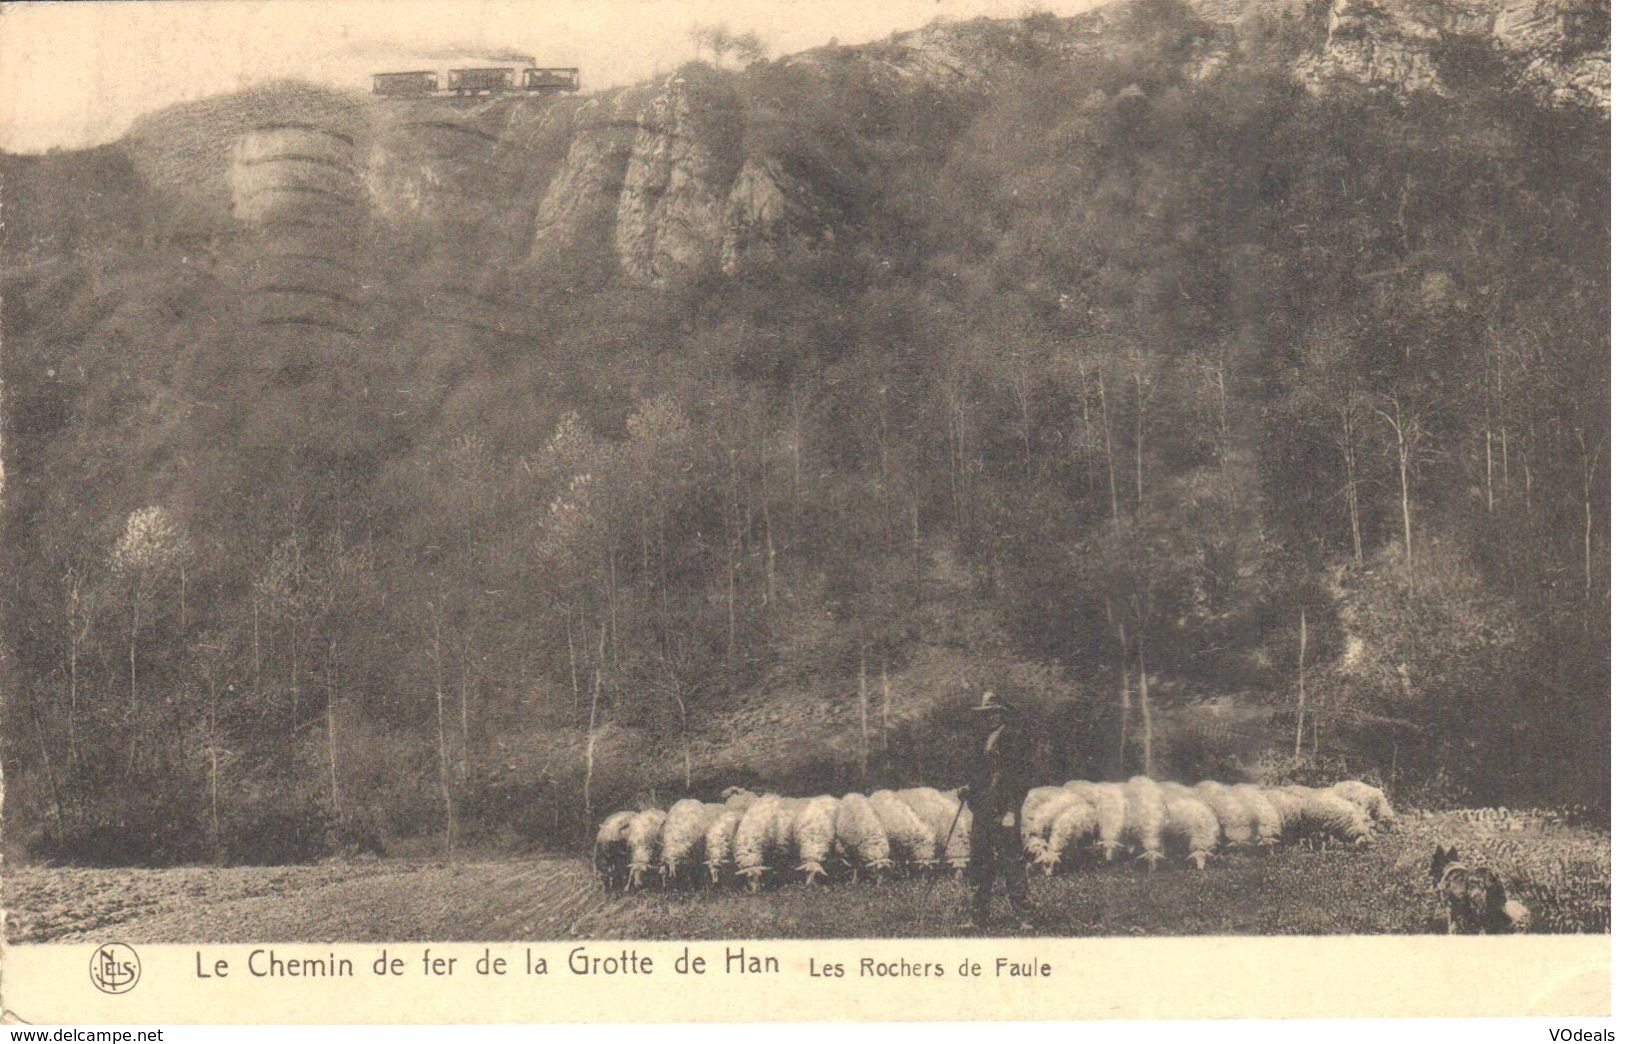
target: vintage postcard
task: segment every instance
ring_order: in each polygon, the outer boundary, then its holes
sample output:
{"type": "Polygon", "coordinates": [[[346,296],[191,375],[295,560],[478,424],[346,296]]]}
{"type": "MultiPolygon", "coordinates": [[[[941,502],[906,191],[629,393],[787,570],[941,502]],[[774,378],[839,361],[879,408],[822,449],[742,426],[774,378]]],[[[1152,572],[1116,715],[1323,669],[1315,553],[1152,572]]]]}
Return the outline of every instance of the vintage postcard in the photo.
{"type": "Polygon", "coordinates": [[[1610,12],[1607,0],[219,0],[0,6],[0,764],[3,768],[0,995],[6,1018],[31,1023],[616,1022],[1582,1015],[1610,1014],[1610,12]]]}

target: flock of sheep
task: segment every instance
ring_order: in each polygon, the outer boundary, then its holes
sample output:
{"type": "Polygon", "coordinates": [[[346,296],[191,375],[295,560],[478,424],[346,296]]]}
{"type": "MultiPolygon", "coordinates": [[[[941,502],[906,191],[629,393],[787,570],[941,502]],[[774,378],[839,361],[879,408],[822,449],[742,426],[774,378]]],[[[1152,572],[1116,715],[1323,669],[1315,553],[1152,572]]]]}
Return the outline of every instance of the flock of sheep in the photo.
{"type": "Polygon", "coordinates": [[[847,869],[855,880],[863,872],[876,876],[899,867],[928,868],[945,864],[961,871],[969,863],[971,814],[953,793],[924,787],[835,797],[791,798],[730,788],[719,805],[682,798],[668,810],[617,811],[601,823],[594,846],[594,865],[607,888],[637,889],[655,874],[666,885],[721,883],[730,872],[755,892],[768,877],[803,874],[808,884],[837,867],[847,869]]]}
{"type": "MultiPolygon", "coordinates": [[[[720,884],[732,875],[757,891],[766,880],[801,875],[808,884],[838,868],[854,878],[945,867],[962,872],[969,863],[972,814],[953,792],[921,787],[794,799],[730,788],[718,804],[683,798],[668,810],[618,811],[602,821],[594,844],[594,866],[607,889],[636,889],[656,878],[666,886],[720,884]]],[[[1079,864],[1096,849],[1108,863],[1121,851],[1154,866],[1168,856],[1186,858],[1199,870],[1222,849],[1269,849],[1284,842],[1363,844],[1377,825],[1393,821],[1394,811],[1380,788],[1352,779],[1324,788],[1203,782],[1192,786],[1138,776],[1121,783],[1076,781],[1030,790],[1020,811],[1021,842],[1031,866],[1047,875],[1079,864]]]]}
{"type": "Polygon", "coordinates": [[[1353,779],[1320,789],[1301,786],[1272,787],[1204,781],[1193,786],[1137,776],[1124,783],[1069,782],[1062,786],[1037,787],[1028,793],[1021,812],[1022,845],[1031,864],[1048,875],[1061,868],[1081,863],[1089,850],[1097,849],[1108,863],[1120,850],[1146,861],[1151,868],[1168,856],[1187,858],[1198,870],[1223,849],[1270,849],[1279,844],[1297,842],[1318,846],[1334,841],[1364,844],[1378,824],[1392,823],[1395,813],[1381,789],[1353,779]]]}

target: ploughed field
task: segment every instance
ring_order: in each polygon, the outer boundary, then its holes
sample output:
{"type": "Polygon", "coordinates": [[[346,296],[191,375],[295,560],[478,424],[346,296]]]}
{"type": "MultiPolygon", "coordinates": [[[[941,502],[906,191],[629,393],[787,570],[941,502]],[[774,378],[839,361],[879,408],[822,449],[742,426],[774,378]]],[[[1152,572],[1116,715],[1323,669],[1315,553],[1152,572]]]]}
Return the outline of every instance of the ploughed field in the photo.
{"type": "MultiPolygon", "coordinates": [[[[264,868],[87,869],[7,866],[0,887],[7,913],[6,936],[13,943],[69,941],[190,942],[437,940],[537,941],[562,938],[766,938],[954,935],[968,919],[968,888],[950,875],[771,886],[754,895],[733,888],[691,891],[651,889],[605,897],[585,858],[544,857],[472,862],[386,861],[264,868]]],[[[1040,935],[1326,934],[1440,932],[1443,922],[1426,880],[1434,843],[1457,844],[1465,858],[1493,866],[1531,910],[1534,932],[1608,931],[1609,869],[1608,834],[1587,828],[1525,817],[1444,813],[1406,815],[1366,846],[1225,855],[1202,871],[1166,864],[1148,876],[1143,862],[1095,866],[1032,881],[1040,935]]],[[[1001,900],[995,933],[1015,931],[1001,900]]]]}

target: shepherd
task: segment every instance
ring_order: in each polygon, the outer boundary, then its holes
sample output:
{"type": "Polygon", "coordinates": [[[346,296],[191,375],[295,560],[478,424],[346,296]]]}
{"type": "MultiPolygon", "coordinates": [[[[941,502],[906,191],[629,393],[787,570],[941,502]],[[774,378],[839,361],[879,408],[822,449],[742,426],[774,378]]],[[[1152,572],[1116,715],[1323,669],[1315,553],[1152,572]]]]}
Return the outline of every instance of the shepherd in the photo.
{"type": "Polygon", "coordinates": [[[1034,910],[1028,894],[1027,879],[1019,833],[1019,810],[1033,783],[1033,754],[1031,740],[1011,711],[991,690],[983,693],[976,707],[978,746],[968,785],[960,789],[964,807],[971,813],[969,875],[973,890],[971,927],[980,933],[988,929],[995,880],[1002,875],[1007,897],[1018,920],[1018,931],[1032,931],[1034,910]]]}

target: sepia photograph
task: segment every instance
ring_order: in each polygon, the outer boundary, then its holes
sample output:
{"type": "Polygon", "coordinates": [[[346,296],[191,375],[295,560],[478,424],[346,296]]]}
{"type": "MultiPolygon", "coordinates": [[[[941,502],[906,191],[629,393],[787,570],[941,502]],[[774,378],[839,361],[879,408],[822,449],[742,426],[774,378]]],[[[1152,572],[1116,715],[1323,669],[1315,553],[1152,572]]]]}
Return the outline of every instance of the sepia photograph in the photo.
{"type": "MultiPolygon", "coordinates": [[[[1607,936],[1610,926],[1610,12],[1607,0],[568,0],[557,2],[12,3],[0,11],[0,716],[4,937],[13,956],[67,944],[102,995],[131,989],[160,946],[220,944],[291,977],[342,974],[325,944],[497,943],[558,975],[627,941],[714,941],[715,963],[765,959],[741,942],[1419,936],[1607,936]]],[[[1015,948],[999,974],[1043,974],[1015,948]]]]}

